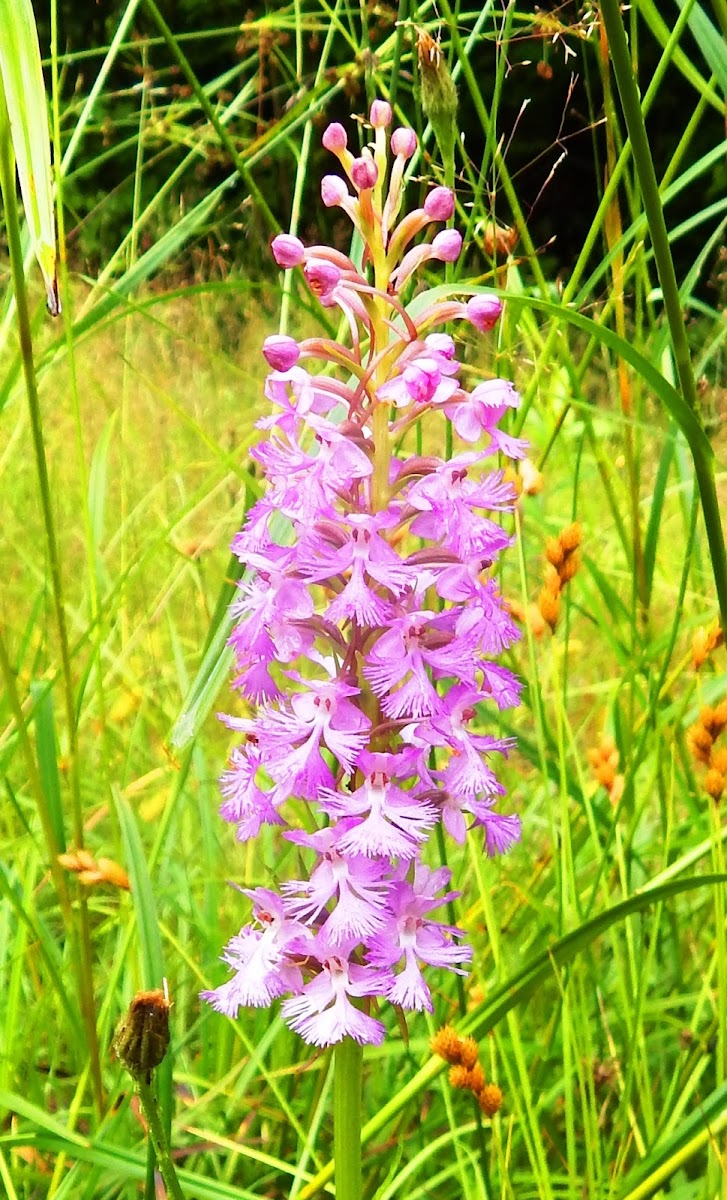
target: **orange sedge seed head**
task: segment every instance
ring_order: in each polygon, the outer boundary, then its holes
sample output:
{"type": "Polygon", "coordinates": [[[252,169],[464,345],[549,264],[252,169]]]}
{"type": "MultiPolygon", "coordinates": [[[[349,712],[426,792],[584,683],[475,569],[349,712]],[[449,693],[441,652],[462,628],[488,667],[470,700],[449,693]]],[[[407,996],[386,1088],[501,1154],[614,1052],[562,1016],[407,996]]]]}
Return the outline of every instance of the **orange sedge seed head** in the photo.
{"type": "Polygon", "coordinates": [[[701,723],[697,723],[688,730],[687,737],[687,742],[693,756],[696,760],[708,764],[713,744],[713,739],[711,735],[708,731],[701,723]]]}
{"type": "Polygon", "coordinates": [[[582,540],[582,530],[579,522],[574,522],[561,532],[559,540],[565,554],[569,554],[576,550],[581,544],[582,540]]]}
{"type": "Polygon", "coordinates": [[[550,628],[553,633],[557,625],[560,603],[560,597],[558,592],[552,592],[549,588],[545,587],[540,594],[538,602],[539,611],[544,621],[550,628]]]}
{"type": "Polygon", "coordinates": [[[564,559],[565,554],[559,538],[549,538],[546,543],[545,554],[547,561],[556,568],[560,567],[564,559]]]}
{"type": "Polygon", "coordinates": [[[578,571],[580,566],[580,555],[576,549],[567,555],[558,569],[561,582],[564,584],[568,583],[574,577],[578,571]]]}
{"type": "Polygon", "coordinates": [[[433,1053],[451,1064],[459,1064],[461,1060],[462,1039],[451,1026],[445,1025],[431,1039],[430,1046],[433,1053]]]}
{"type": "Polygon", "coordinates": [[[710,757],[709,764],[710,768],[717,770],[723,774],[727,775],[727,747],[713,747],[710,757]]]}
{"type": "Polygon", "coordinates": [[[484,1114],[489,1117],[493,1116],[498,1112],[502,1105],[504,1097],[502,1092],[498,1085],[491,1083],[485,1086],[481,1091],[479,1095],[479,1100],[481,1109],[484,1114]]]}
{"type": "Polygon", "coordinates": [[[704,787],[706,792],[715,802],[719,802],[724,791],[725,783],[725,776],[718,770],[712,768],[706,772],[704,783],[704,787]]]}
{"type": "Polygon", "coordinates": [[[479,1049],[476,1040],[471,1037],[463,1038],[460,1045],[460,1061],[466,1067],[472,1069],[478,1061],[479,1055],[479,1049]]]}

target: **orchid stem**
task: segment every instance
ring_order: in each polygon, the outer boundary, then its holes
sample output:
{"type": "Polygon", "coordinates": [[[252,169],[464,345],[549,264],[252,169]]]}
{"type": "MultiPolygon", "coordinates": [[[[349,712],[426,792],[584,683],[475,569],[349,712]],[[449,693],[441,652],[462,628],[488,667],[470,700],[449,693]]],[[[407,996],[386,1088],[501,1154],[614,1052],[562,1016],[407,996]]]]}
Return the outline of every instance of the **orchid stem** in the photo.
{"type": "Polygon", "coordinates": [[[334,1145],[336,1200],[361,1200],[362,1192],[361,1165],[361,1112],[363,1051],[361,1045],[348,1036],[335,1047],[334,1082],[334,1145]]]}

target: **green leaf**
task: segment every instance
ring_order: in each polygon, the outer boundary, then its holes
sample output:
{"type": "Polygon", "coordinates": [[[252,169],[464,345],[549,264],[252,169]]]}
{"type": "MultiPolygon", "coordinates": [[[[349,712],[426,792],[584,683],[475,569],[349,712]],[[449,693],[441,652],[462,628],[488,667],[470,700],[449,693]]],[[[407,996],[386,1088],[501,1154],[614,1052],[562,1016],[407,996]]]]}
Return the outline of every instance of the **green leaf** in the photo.
{"type": "MultiPolygon", "coordinates": [[[[699,5],[694,3],[688,21],[696,44],[726,97],[727,95],[727,47],[723,36],[699,5]]],[[[683,10],[685,0],[676,0],[678,7],[683,10]]]]}
{"type": "Polygon", "coordinates": [[[59,313],[56,273],[56,246],[49,131],[45,89],[37,33],[31,0],[0,0],[0,138],[7,136],[7,122],[14,151],[25,213],[33,246],[46,286],[48,308],[53,316],[59,313]]]}

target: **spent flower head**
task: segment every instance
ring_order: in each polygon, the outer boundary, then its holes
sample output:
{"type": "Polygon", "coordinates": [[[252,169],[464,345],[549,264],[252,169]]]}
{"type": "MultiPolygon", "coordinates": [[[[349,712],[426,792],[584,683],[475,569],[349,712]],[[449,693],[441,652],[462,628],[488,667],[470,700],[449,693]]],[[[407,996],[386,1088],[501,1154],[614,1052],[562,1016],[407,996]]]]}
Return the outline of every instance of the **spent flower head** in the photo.
{"type": "Polygon", "coordinates": [[[440,326],[464,320],[481,333],[493,328],[503,308],[497,296],[481,294],[406,306],[409,283],[425,264],[455,261],[463,245],[457,230],[437,228],[454,213],[454,194],[441,185],[430,190],[422,206],[402,215],[405,165],[418,148],[413,130],[394,129],[389,105],[376,100],[369,115],[373,141],[354,156],[342,125],[329,125],[322,138],[343,172],[322,179],[321,200],[346,212],[365,245],[359,262],[324,244],[308,247],[291,234],[275,237],[271,250],[281,269],[300,268],[320,304],[340,310],[350,334],[346,342],[273,336],[262,347],[271,370],[264,389],[275,410],[259,422],[268,437],[254,452],[268,485],[232,546],[248,568],[233,609],[236,683],[254,715],[223,718],[242,735],[222,778],[223,814],[244,842],[266,825],[280,825],[308,868],[276,892],[252,890],[253,921],[232,938],[223,956],[233,976],[205,996],[215,1008],[233,1016],[245,1005],[266,1005],[283,995],[282,1017],[309,1043],[324,1046],[348,1037],[378,1045],[384,1036],[384,1024],[369,1011],[374,996],[409,1010],[433,1010],[427,975],[434,969],[463,973],[472,953],[460,929],[442,920],[442,909],[453,897],[448,868],[431,869],[424,860],[426,843],[439,822],[457,842],[481,825],[486,854],[502,853],[520,836],[519,818],[497,808],[504,792],[492,764],[512,743],[490,731],[499,710],[519,704],[520,682],[494,659],[519,636],[498,589],[492,567],[513,538],[502,523],[517,495],[492,457],[521,457],[525,447],[498,427],[519,399],[509,381],[488,379],[469,391],[461,381],[455,341],[440,326]],[[453,458],[417,453],[411,431],[423,421],[431,423],[430,445],[444,444],[447,420],[463,444],[453,458]],[[287,823],[303,801],[313,818],[303,831],[287,823]]]}

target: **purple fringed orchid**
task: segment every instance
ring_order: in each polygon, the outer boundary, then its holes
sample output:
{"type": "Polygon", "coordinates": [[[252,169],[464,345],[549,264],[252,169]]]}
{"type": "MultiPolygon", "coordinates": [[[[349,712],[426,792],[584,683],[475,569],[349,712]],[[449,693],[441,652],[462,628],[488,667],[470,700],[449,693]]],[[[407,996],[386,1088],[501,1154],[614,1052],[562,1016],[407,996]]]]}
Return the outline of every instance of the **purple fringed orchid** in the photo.
{"type": "Polygon", "coordinates": [[[288,828],[283,835],[311,859],[308,877],[283,883],[280,895],[262,888],[248,890],[255,920],[232,938],[224,954],[233,978],[204,996],[215,1009],[234,1017],[242,1006],[267,1005],[283,995],[282,1017],[308,1042],[324,1047],[348,1038],[379,1045],[385,1028],[368,1010],[373,996],[409,1010],[433,1010],[424,967],[460,972],[472,956],[460,930],[435,916],[451,898],[448,868],[431,869],[421,860],[424,846],[438,822],[460,844],[469,828],[482,826],[488,855],[504,852],[520,835],[519,819],[495,808],[504,792],[490,763],[494,754],[506,755],[511,742],[480,731],[494,711],[519,704],[519,682],[493,659],[519,636],[490,573],[499,553],[513,541],[499,519],[515,505],[514,487],[487,464],[492,455],[522,457],[523,443],[499,430],[498,422],[519,400],[510,382],[490,378],[469,391],[460,383],[455,341],[436,326],[463,319],[482,332],[494,328],[502,308],[497,297],[483,295],[405,308],[400,295],[424,262],[456,260],[462,245],[458,232],[431,228],[454,215],[454,195],[445,186],[431,189],[422,207],[400,217],[405,166],[417,147],[413,131],[399,128],[388,135],[392,109],[377,100],[370,114],[374,142],[355,158],[342,125],[330,124],[322,139],[346,174],[324,177],[321,198],[349,215],[365,246],[360,266],[340,251],[280,234],[271,245],[278,266],[302,268],[309,287],[325,307],[338,307],[350,332],[348,345],[321,338],[269,337],[262,348],[271,370],[264,390],[275,411],[258,422],[268,437],[254,452],[268,485],[234,542],[234,551],[249,569],[233,608],[236,684],[254,715],[224,720],[243,735],[222,778],[222,814],[244,842],[266,824],[286,826],[287,801],[307,802],[313,817],[305,832],[288,828]],[[443,442],[446,419],[464,446],[452,459],[409,453],[410,430],[426,416],[443,442]]]}

